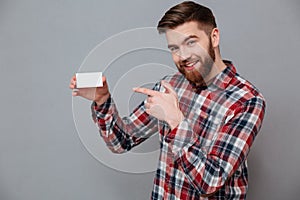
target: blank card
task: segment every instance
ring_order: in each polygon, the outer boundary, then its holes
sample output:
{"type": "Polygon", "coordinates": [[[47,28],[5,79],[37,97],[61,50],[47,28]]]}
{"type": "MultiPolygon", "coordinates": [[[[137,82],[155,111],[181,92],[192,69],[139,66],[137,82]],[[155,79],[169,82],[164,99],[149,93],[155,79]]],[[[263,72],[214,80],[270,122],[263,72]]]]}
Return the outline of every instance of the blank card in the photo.
{"type": "Polygon", "coordinates": [[[97,87],[101,87],[103,86],[102,77],[102,72],[91,72],[87,73],[76,73],[76,87],[79,88],[86,88],[97,87]]]}

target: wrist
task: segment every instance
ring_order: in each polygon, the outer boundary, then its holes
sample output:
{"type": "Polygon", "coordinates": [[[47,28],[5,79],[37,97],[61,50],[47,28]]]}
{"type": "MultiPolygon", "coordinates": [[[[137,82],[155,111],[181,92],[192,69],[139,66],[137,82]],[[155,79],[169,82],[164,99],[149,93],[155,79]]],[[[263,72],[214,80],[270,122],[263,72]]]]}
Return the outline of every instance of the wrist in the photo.
{"type": "Polygon", "coordinates": [[[110,96],[109,92],[108,94],[105,95],[98,99],[94,100],[94,102],[98,105],[96,106],[100,106],[106,102],[110,96]]]}
{"type": "Polygon", "coordinates": [[[184,117],[181,111],[179,111],[175,116],[175,118],[171,119],[167,122],[169,125],[172,131],[174,128],[175,128],[183,121],[184,117]]]}

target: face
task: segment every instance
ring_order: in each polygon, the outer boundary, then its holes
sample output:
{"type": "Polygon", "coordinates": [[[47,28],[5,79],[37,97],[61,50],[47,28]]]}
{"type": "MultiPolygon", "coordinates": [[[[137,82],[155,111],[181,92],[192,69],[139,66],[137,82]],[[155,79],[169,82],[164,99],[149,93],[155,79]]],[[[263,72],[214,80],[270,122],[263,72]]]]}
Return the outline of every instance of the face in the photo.
{"type": "Polygon", "coordinates": [[[170,49],[173,59],[178,69],[186,78],[191,83],[197,86],[202,86],[206,85],[205,80],[209,75],[212,69],[215,59],[215,54],[214,49],[212,45],[211,39],[203,30],[199,29],[197,22],[187,22],[177,27],[166,31],[166,36],[168,44],[168,48],[170,49]]]}

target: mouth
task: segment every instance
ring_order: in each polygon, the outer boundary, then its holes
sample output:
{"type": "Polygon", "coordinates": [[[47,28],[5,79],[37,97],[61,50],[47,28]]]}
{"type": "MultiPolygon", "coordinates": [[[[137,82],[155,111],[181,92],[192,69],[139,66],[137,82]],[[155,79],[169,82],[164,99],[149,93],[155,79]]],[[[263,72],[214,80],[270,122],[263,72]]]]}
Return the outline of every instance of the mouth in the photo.
{"type": "Polygon", "coordinates": [[[198,60],[191,62],[184,63],[186,64],[181,65],[184,69],[189,71],[194,69],[196,64],[200,61],[198,60]]]}

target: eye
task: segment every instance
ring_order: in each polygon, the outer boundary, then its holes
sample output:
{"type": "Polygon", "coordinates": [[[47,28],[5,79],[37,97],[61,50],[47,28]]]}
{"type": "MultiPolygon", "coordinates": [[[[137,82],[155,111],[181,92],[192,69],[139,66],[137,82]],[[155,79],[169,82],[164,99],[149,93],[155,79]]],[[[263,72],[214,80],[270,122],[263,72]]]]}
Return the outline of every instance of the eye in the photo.
{"type": "Polygon", "coordinates": [[[170,47],[169,46],[169,50],[173,53],[178,51],[178,47],[174,46],[170,47]]]}
{"type": "Polygon", "coordinates": [[[191,40],[187,41],[187,46],[191,46],[190,47],[194,45],[196,42],[195,40],[191,40]]]}

